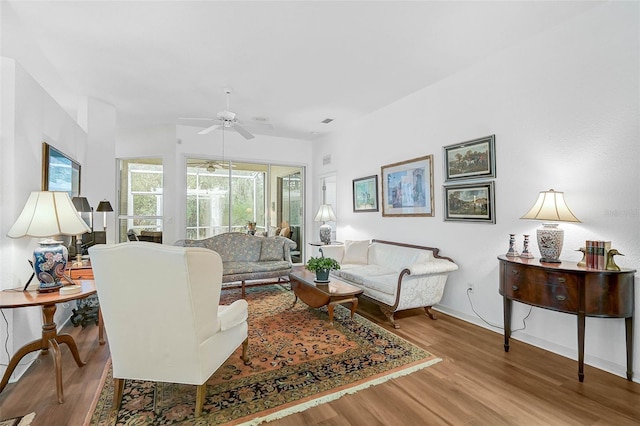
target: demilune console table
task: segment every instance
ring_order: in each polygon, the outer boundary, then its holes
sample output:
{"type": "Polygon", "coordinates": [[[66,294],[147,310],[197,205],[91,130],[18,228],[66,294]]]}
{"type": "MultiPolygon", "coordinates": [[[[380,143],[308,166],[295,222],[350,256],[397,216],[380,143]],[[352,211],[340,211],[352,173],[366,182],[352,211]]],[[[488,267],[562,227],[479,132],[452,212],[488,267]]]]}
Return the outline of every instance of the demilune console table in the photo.
{"type": "Polygon", "coordinates": [[[577,315],[578,347],[578,378],[581,383],[584,379],[584,342],[586,317],[625,318],[627,368],[626,375],[628,380],[632,380],[633,370],[633,323],[634,301],[634,270],[626,269],[619,271],[600,270],[578,266],[576,262],[543,263],[536,259],[499,256],[499,292],[504,298],[504,351],[509,352],[509,340],[511,332],[512,300],[535,306],[570,314],[577,315]]]}

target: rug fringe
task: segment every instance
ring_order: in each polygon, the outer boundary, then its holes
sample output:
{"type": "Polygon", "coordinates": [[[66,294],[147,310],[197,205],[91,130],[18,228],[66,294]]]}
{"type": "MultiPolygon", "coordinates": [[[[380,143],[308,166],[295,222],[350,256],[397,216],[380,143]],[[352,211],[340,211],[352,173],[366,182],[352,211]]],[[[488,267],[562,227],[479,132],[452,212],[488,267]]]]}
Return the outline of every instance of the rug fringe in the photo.
{"type": "Polygon", "coordinates": [[[345,395],[353,394],[359,391],[388,381],[389,380],[407,375],[435,364],[441,362],[442,358],[434,358],[434,359],[413,366],[378,378],[347,389],[344,389],[337,392],[302,403],[270,414],[262,417],[254,418],[237,426],[255,426],[265,422],[268,422],[282,418],[295,413],[301,412],[307,409],[333,401],[338,399],[345,395]]]}

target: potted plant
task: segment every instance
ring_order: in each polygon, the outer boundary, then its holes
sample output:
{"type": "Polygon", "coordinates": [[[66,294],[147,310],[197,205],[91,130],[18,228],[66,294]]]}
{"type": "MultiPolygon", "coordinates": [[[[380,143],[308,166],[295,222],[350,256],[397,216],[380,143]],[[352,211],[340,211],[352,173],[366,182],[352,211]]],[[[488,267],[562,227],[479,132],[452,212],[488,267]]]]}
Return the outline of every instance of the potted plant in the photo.
{"type": "Polygon", "coordinates": [[[338,262],[334,259],[322,256],[317,258],[312,256],[307,262],[306,267],[309,271],[316,272],[316,281],[327,282],[329,279],[329,274],[330,270],[339,270],[340,266],[338,262]]]}

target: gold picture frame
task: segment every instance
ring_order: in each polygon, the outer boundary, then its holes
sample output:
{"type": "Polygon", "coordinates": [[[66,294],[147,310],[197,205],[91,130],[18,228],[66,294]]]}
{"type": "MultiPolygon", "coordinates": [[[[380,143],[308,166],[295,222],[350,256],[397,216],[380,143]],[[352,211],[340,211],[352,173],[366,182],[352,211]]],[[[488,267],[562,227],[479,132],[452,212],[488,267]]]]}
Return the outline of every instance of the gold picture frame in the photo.
{"type": "Polygon", "coordinates": [[[387,165],[381,167],[382,185],[382,215],[386,217],[434,217],[433,180],[433,154],[387,165]]]}

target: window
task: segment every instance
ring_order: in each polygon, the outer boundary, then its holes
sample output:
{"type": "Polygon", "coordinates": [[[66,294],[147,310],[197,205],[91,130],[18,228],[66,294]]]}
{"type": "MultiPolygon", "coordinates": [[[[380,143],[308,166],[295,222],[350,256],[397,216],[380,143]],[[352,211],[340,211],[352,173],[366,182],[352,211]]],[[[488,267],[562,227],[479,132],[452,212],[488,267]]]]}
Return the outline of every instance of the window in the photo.
{"type": "Polygon", "coordinates": [[[187,176],[186,239],[201,239],[227,232],[247,232],[262,236],[274,236],[285,220],[297,234],[293,232],[288,236],[296,241],[299,251],[302,232],[302,187],[303,168],[297,167],[288,167],[265,164],[210,160],[197,158],[186,158],[187,176]]]}
{"type": "Polygon", "coordinates": [[[163,200],[163,167],[161,158],[144,158],[140,159],[119,159],[119,178],[120,182],[119,191],[119,242],[127,241],[127,236],[131,231],[140,236],[143,231],[162,232],[163,200]]]}

